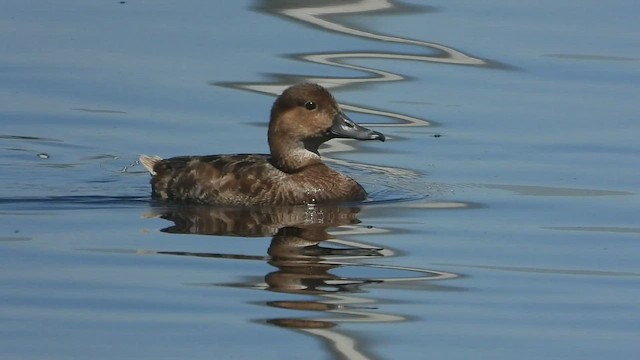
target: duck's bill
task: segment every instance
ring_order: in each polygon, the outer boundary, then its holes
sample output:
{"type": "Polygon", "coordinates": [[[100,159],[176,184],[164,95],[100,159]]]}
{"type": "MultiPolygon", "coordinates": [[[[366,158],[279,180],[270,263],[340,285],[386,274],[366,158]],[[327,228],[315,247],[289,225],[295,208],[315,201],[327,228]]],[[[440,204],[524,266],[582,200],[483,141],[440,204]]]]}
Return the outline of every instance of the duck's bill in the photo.
{"type": "Polygon", "coordinates": [[[343,138],[350,138],[360,140],[376,140],[385,141],[385,136],[381,133],[359,125],[351,120],[347,115],[340,111],[334,118],[333,124],[329,132],[336,137],[343,138]]]}

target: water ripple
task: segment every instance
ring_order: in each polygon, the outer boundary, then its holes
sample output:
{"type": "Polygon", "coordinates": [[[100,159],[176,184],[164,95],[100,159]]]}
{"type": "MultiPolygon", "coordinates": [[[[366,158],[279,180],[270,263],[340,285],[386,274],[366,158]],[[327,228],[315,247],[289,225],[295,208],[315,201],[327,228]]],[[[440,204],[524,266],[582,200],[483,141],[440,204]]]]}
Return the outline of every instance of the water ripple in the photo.
{"type": "MultiPolygon", "coordinates": [[[[335,32],[350,36],[364,38],[384,43],[395,43],[410,46],[416,46],[427,50],[427,54],[417,54],[380,51],[363,51],[297,54],[288,57],[316,64],[342,68],[365,73],[365,76],[351,77],[293,76],[289,74],[268,74],[274,81],[252,83],[232,82],[214,82],[210,84],[273,95],[278,95],[286,88],[294,83],[304,81],[317,83],[329,89],[333,89],[369,83],[390,82],[406,80],[407,76],[376,68],[351,64],[348,60],[359,59],[403,60],[458,65],[496,67],[495,63],[467,54],[448,46],[426,41],[382,34],[353,27],[337,21],[336,16],[348,14],[352,15],[373,12],[395,12],[404,8],[394,2],[385,0],[362,0],[343,4],[322,5],[321,1],[314,5],[302,7],[278,7],[278,3],[268,2],[258,8],[259,10],[298,21],[321,30],[335,32]]],[[[394,122],[375,126],[429,126],[431,121],[404,114],[351,104],[341,104],[345,110],[393,119],[394,122]]]]}

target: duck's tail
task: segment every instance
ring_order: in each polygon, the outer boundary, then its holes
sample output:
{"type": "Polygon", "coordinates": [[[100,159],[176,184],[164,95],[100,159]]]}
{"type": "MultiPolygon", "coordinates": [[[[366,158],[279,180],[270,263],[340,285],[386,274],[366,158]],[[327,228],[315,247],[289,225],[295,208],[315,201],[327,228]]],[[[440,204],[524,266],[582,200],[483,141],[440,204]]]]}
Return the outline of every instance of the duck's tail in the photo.
{"type": "Polygon", "coordinates": [[[158,156],[150,156],[142,154],[139,158],[139,162],[152,174],[150,175],[156,175],[154,168],[157,163],[158,162],[162,160],[162,158],[158,156]]]}

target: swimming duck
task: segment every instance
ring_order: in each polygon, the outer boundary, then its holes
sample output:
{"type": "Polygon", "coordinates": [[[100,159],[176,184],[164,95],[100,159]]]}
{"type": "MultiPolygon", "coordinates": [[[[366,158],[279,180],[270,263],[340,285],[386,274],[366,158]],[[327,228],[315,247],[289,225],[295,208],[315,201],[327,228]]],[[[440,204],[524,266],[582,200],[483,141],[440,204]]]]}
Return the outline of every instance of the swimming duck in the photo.
{"type": "Polygon", "coordinates": [[[317,149],[321,144],[333,138],[350,138],[360,140],[386,140],[383,134],[358,125],[346,116],[330,93],[318,84],[304,83],[289,87],[277,98],[272,107],[268,132],[269,154],[242,154],[228,155],[182,156],[165,159],[155,156],[140,155],[140,162],[151,174],[152,195],[154,199],[203,204],[212,204],[224,206],[288,205],[295,205],[363,201],[367,195],[362,186],[351,178],[332,169],[322,162],[317,149]]]}

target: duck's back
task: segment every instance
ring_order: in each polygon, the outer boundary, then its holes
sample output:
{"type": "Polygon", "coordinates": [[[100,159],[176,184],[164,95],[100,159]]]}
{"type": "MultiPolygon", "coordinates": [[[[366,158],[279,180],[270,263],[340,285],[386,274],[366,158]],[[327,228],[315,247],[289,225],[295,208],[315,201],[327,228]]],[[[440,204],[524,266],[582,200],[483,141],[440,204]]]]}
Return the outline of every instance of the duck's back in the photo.
{"type": "Polygon", "coordinates": [[[239,206],[264,205],[294,205],[298,204],[364,200],[366,196],[364,189],[354,180],[335,171],[322,164],[314,165],[292,174],[282,172],[271,163],[269,155],[240,154],[236,155],[185,156],[164,159],[145,156],[141,156],[141,162],[153,175],[151,181],[153,197],[158,199],[207,204],[239,206]]]}

